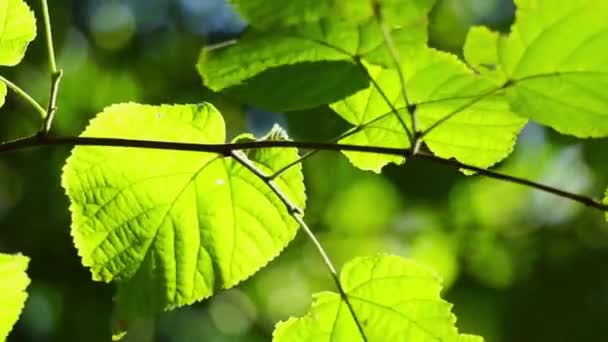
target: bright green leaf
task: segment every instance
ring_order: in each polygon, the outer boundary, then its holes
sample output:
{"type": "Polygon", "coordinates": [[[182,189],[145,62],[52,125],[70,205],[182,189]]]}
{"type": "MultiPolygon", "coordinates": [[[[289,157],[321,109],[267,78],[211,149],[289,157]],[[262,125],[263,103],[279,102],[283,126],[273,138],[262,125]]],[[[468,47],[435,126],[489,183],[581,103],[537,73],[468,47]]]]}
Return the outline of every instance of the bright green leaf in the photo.
{"type": "Polygon", "coordinates": [[[514,82],[508,93],[513,110],[522,115],[549,126],[562,133],[569,134],[579,137],[595,137],[608,136],[608,98],[603,90],[608,88],[608,22],[605,17],[608,12],[608,2],[601,0],[562,0],[550,1],[528,0],[517,0],[516,23],[512,26],[510,35],[499,40],[498,53],[503,68],[508,78],[514,82]]]}
{"type": "MultiPolygon", "coordinates": [[[[343,288],[362,328],[367,340],[371,342],[380,341],[463,341],[464,336],[460,336],[455,326],[456,317],[451,313],[451,305],[440,298],[441,283],[433,272],[411,261],[395,256],[380,255],[375,257],[357,258],[352,260],[344,266],[340,279],[343,288]]],[[[337,341],[354,342],[363,340],[346,303],[336,292],[322,292],[315,295],[315,300],[308,314],[301,318],[293,318],[278,324],[273,334],[273,341],[337,341]]]]}
{"type": "Polygon", "coordinates": [[[0,253],[0,341],[5,341],[14,324],[17,322],[25,303],[27,296],[26,288],[29,284],[30,280],[26,273],[26,271],[29,261],[28,257],[21,255],[12,255],[0,253]]]}
{"type": "MultiPolygon", "coordinates": [[[[259,29],[254,27],[247,31],[244,36],[233,44],[204,49],[199,59],[197,66],[206,86],[215,91],[223,91],[245,103],[272,111],[303,109],[337,101],[367,86],[368,82],[367,76],[356,63],[356,59],[364,58],[376,64],[390,65],[390,57],[385,46],[381,28],[373,17],[362,23],[355,23],[332,17],[304,24],[281,28],[259,29]]],[[[418,4],[406,7],[411,10],[398,26],[392,26],[391,34],[398,45],[407,51],[406,55],[424,46],[427,40],[426,24],[430,3],[425,7],[418,4]]],[[[286,6],[310,6],[304,3],[286,6]]],[[[271,1],[262,6],[276,6],[271,1]]]]}
{"type": "Polygon", "coordinates": [[[26,49],[29,44],[36,36],[36,23],[34,15],[26,3],[22,0],[5,0],[0,3],[0,65],[12,66],[18,64],[24,56],[26,49]]]}
{"type": "MultiPolygon", "coordinates": [[[[354,130],[350,132],[348,136],[340,140],[340,143],[373,146],[378,146],[400,148],[408,148],[410,144],[404,129],[379,91],[372,85],[367,89],[359,92],[330,106],[334,111],[354,126],[354,130]]],[[[400,84],[396,73],[386,71],[370,66],[369,71],[370,75],[379,85],[386,97],[391,100],[394,107],[402,110],[398,112],[404,122],[409,119],[403,108],[404,104],[400,91],[400,84]]],[[[355,166],[364,170],[369,170],[379,173],[384,165],[390,162],[400,164],[404,162],[404,157],[355,152],[343,152],[355,166]]]]}
{"type": "Polygon", "coordinates": [[[499,83],[505,82],[505,77],[500,65],[497,49],[497,44],[500,36],[498,32],[495,32],[484,26],[477,26],[471,28],[468,33],[463,50],[465,58],[469,65],[473,67],[477,71],[494,79],[499,83]]]}
{"type": "MultiPolygon", "coordinates": [[[[488,167],[505,158],[512,151],[516,138],[526,121],[511,112],[501,92],[474,100],[481,95],[490,93],[497,87],[493,82],[486,80],[469,69],[453,55],[431,49],[418,51],[403,68],[410,103],[416,105],[416,114],[419,130],[424,131],[450,114],[458,112],[431,131],[423,140],[435,154],[444,158],[455,158],[462,162],[482,167],[488,167]]],[[[407,137],[402,127],[374,87],[370,87],[331,106],[336,112],[360,130],[342,141],[350,143],[390,147],[408,147],[407,137]]],[[[370,68],[370,72],[386,96],[391,100],[403,119],[409,122],[409,116],[404,112],[404,104],[397,72],[393,70],[374,71],[370,68]]],[[[389,162],[397,162],[401,160],[392,156],[369,154],[356,154],[348,153],[348,158],[359,168],[378,171],[389,162]]]]}
{"type": "Polygon", "coordinates": [[[6,96],[7,94],[7,87],[5,83],[1,81],[0,82],[0,107],[2,107],[4,105],[6,96]]]}
{"type": "MultiPolygon", "coordinates": [[[[119,280],[118,306],[125,315],[149,314],[198,301],[211,295],[217,288],[229,288],[250,276],[272,259],[292,240],[298,227],[283,204],[259,178],[232,159],[210,153],[99,147],[75,147],[65,167],[62,182],[71,201],[72,235],[84,265],[90,267],[94,279],[104,281],[119,280]]],[[[224,143],[225,131],[223,120],[219,112],[209,104],[194,105],[152,106],[131,103],[112,106],[96,117],[85,131],[82,136],[109,137],[199,143],[224,143]]],[[[269,174],[297,158],[297,149],[265,149],[248,153],[248,158],[269,174]]],[[[301,170],[299,165],[282,174],[276,181],[279,188],[297,205],[303,208],[305,199],[301,170]]]]}

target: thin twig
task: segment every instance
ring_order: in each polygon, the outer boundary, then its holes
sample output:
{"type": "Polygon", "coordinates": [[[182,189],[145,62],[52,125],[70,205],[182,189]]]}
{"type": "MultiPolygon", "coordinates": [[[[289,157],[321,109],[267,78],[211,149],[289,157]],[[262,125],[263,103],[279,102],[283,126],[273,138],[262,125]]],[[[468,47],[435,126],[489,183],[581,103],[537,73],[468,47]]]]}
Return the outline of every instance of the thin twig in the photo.
{"type": "Polygon", "coordinates": [[[57,73],[58,72],[54,50],[53,39],[49,12],[47,0],[41,0],[43,16],[43,19],[47,44],[47,50],[49,62],[49,66],[51,74],[57,73]]]}
{"type": "Polygon", "coordinates": [[[51,83],[49,100],[41,129],[40,129],[39,134],[46,135],[50,131],[57,108],[57,100],[60,82],[63,72],[57,68],[56,58],[55,56],[52,32],[51,24],[47,0],[41,0],[46,39],[47,51],[48,55],[51,83]]]}
{"type": "Polygon", "coordinates": [[[415,157],[420,159],[424,159],[459,169],[465,169],[470,171],[474,171],[486,177],[521,185],[526,186],[559,196],[577,202],[581,203],[589,207],[604,211],[608,211],[608,205],[589,197],[573,193],[554,187],[538,183],[525,179],[501,173],[496,171],[485,169],[462,163],[454,159],[445,159],[424,151],[420,151],[415,157]]]}
{"type": "Polygon", "coordinates": [[[9,88],[22,98],[28,103],[40,114],[42,118],[46,118],[46,110],[32,97],[29,94],[14,83],[2,76],[0,76],[0,81],[4,82],[7,86],[9,88]]]}
{"type": "MultiPolygon", "coordinates": [[[[370,125],[392,114],[392,112],[388,112],[377,117],[363,124],[359,125],[348,131],[328,141],[331,143],[337,143],[341,140],[348,137],[353,135],[361,131],[370,125]]],[[[292,167],[299,164],[305,160],[313,156],[321,150],[313,150],[307,152],[301,156],[297,159],[282,167],[271,175],[270,178],[273,179],[279,176],[288,170],[292,167]]]]}
{"type": "Polygon", "coordinates": [[[317,249],[329,271],[339,291],[341,297],[345,302],[351,314],[364,341],[367,341],[367,339],[360,322],[340,281],[335,267],[329,256],[320,242],[306,223],[303,218],[303,211],[286,196],[278,187],[273,180],[260,169],[240,151],[233,151],[230,156],[254,174],[266,184],[277,196],[285,206],[290,214],[306,233],[317,249]]]}
{"type": "Polygon", "coordinates": [[[55,114],[57,110],[57,100],[60,82],[63,73],[61,69],[58,72],[51,75],[51,87],[49,100],[46,112],[47,112],[43,125],[39,133],[46,135],[50,130],[54,120],[55,114]]]}
{"type": "Polygon", "coordinates": [[[329,151],[346,151],[401,156],[409,156],[414,159],[426,159],[451,166],[458,169],[467,169],[487,177],[527,186],[578,202],[601,211],[608,211],[608,205],[591,198],[538,183],[532,181],[461,163],[453,159],[446,159],[421,151],[412,156],[410,148],[397,148],[373,146],[303,141],[275,141],[271,140],[221,144],[209,144],[187,143],[109,138],[83,137],[61,137],[34,135],[29,137],[18,139],[0,144],[0,153],[4,153],[31,148],[49,146],[98,146],[132,148],[139,148],[180,151],[190,151],[214,153],[226,156],[231,156],[233,151],[272,148],[296,148],[329,151]]]}

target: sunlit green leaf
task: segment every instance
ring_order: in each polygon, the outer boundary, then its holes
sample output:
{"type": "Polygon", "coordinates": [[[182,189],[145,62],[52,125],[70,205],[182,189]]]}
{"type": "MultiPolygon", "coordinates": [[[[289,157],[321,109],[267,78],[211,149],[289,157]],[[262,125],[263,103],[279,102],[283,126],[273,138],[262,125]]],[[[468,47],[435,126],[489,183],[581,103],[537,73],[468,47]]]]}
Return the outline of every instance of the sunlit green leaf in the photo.
{"type": "Polygon", "coordinates": [[[593,137],[608,136],[608,97],[603,90],[608,87],[608,23],[604,14],[608,13],[608,2],[601,0],[559,0],[555,1],[517,0],[516,23],[512,26],[510,35],[499,40],[498,51],[501,64],[508,78],[515,82],[508,92],[513,111],[549,126],[560,132],[581,137],[593,137]]]}
{"type": "MultiPolygon", "coordinates": [[[[501,92],[492,93],[496,88],[495,84],[474,73],[453,55],[428,48],[415,54],[403,68],[409,100],[411,104],[416,105],[416,115],[418,123],[418,130],[423,131],[442,121],[440,125],[430,131],[423,140],[436,155],[446,158],[455,158],[463,162],[482,167],[488,167],[508,156],[512,150],[517,136],[526,121],[511,112],[501,92]],[[442,120],[449,116],[447,121],[442,120]]],[[[342,141],[344,142],[389,147],[408,147],[407,137],[401,125],[373,85],[368,88],[332,105],[335,111],[360,130],[342,141]]],[[[409,115],[405,113],[401,85],[396,71],[389,69],[377,72],[370,71],[380,87],[405,121],[410,122],[409,115]]],[[[393,156],[349,153],[349,158],[358,168],[379,171],[386,163],[400,161],[393,156]]]]}
{"type": "Polygon", "coordinates": [[[22,0],[5,0],[0,2],[0,65],[12,66],[18,64],[24,56],[27,46],[36,37],[36,23],[34,15],[26,3],[22,0]]]}
{"type": "Polygon", "coordinates": [[[2,107],[4,105],[6,96],[7,94],[7,87],[5,83],[1,81],[0,82],[0,107],[2,107]]]}
{"type": "MultiPolygon", "coordinates": [[[[370,66],[369,71],[371,77],[375,80],[382,90],[382,92],[372,85],[367,89],[359,92],[345,99],[331,105],[332,109],[347,121],[354,126],[354,130],[350,132],[348,136],[340,140],[341,143],[349,144],[403,148],[409,147],[410,143],[403,127],[385,100],[382,93],[390,100],[395,108],[399,110],[399,114],[404,122],[410,119],[404,111],[404,102],[400,90],[400,83],[396,73],[381,70],[370,66]]],[[[398,164],[403,163],[404,157],[354,152],[343,152],[355,166],[364,170],[369,170],[379,173],[384,165],[390,162],[398,164]]]]}
{"type": "Polygon", "coordinates": [[[484,26],[477,26],[471,28],[468,33],[466,41],[463,50],[465,58],[469,65],[477,71],[494,79],[499,83],[505,82],[505,77],[500,65],[497,49],[497,45],[499,37],[499,33],[492,31],[484,26]]]}
{"type": "MultiPolygon", "coordinates": [[[[356,60],[362,58],[378,64],[386,65],[390,63],[390,57],[385,46],[382,31],[374,17],[357,24],[334,16],[303,24],[278,29],[274,28],[265,29],[251,28],[235,43],[204,49],[199,59],[197,66],[206,86],[215,91],[223,91],[243,102],[270,110],[296,110],[334,102],[367,86],[368,82],[367,76],[357,65],[356,60]]],[[[395,41],[406,51],[419,49],[427,42],[426,22],[431,3],[425,0],[408,6],[409,12],[398,25],[391,25],[390,29],[395,41]]],[[[286,5],[282,2],[281,7],[294,8],[312,6],[308,3],[286,5]]],[[[273,8],[277,5],[272,2],[264,3],[258,6],[273,8]]],[[[252,8],[258,5],[251,3],[252,8]]]]}
{"type": "Polygon", "coordinates": [[[28,257],[21,255],[12,255],[0,253],[0,341],[4,341],[7,337],[13,326],[17,322],[25,303],[27,296],[26,288],[29,284],[30,280],[26,273],[26,271],[29,261],[28,257]]]}
{"type": "MultiPolygon", "coordinates": [[[[258,177],[232,159],[209,153],[100,147],[76,147],[66,164],[62,180],[71,202],[72,234],[84,265],[90,267],[94,280],[119,282],[118,307],[128,315],[147,314],[195,302],[209,296],[218,288],[229,288],[250,276],[278,254],[294,236],[298,226],[279,199],[258,177]]],[[[224,143],[225,131],[223,120],[219,112],[209,104],[165,106],[150,106],[131,103],[111,106],[93,120],[82,135],[91,136],[201,143],[224,143]]],[[[270,173],[297,158],[297,149],[264,149],[249,153],[248,157],[263,170],[270,173]]],[[[303,207],[305,199],[301,168],[293,167],[277,179],[277,186],[298,206],[303,207]]]]}
{"type": "MultiPolygon", "coordinates": [[[[340,281],[365,335],[367,341],[462,341],[455,326],[456,317],[451,313],[451,305],[440,298],[441,283],[433,272],[406,259],[394,256],[380,256],[354,259],[345,265],[340,276],[340,281]]],[[[301,318],[293,318],[278,324],[273,334],[273,341],[346,341],[351,342],[364,341],[345,301],[335,292],[322,292],[315,295],[315,300],[308,314],[301,318]]]]}

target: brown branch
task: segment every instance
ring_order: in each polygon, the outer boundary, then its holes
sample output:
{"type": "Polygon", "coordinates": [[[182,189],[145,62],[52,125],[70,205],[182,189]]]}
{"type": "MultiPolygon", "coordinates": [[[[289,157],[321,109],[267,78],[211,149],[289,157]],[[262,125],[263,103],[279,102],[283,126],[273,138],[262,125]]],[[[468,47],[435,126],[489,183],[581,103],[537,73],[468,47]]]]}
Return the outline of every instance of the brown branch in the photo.
{"type": "Polygon", "coordinates": [[[481,168],[459,162],[453,159],[445,159],[424,151],[413,154],[410,148],[397,148],[331,143],[300,141],[254,141],[237,143],[213,144],[186,143],[110,138],[82,137],[59,137],[40,135],[35,135],[0,144],[0,154],[20,150],[38,147],[63,145],[70,146],[98,146],[154,149],[184,151],[192,151],[214,153],[230,157],[234,151],[267,148],[293,148],[330,151],[347,151],[402,156],[417,159],[426,159],[456,168],[474,171],[483,176],[530,187],[581,203],[589,207],[608,212],[608,205],[589,197],[531,181],[526,179],[508,175],[495,171],[481,168]]]}

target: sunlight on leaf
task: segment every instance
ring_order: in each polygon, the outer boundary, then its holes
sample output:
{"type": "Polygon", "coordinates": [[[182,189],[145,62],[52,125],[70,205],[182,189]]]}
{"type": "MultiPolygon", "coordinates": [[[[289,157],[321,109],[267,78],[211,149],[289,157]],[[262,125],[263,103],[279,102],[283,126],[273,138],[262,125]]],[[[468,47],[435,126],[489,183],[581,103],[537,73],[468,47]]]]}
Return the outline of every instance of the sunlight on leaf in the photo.
{"type": "MultiPolygon", "coordinates": [[[[378,90],[372,85],[367,89],[359,92],[330,106],[337,114],[354,126],[355,131],[347,137],[341,139],[340,143],[348,144],[403,148],[410,148],[410,143],[402,126],[378,90]]],[[[399,110],[399,114],[405,122],[409,119],[403,108],[404,102],[400,90],[400,83],[396,73],[385,71],[370,65],[369,70],[370,75],[378,84],[388,99],[392,101],[392,105],[399,110]]],[[[405,157],[355,152],[343,152],[356,167],[365,170],[369,170],[380,173],[383,166],[389,163],[402,164],[405,157]]]]}
{"type": "Polygon", "coordinates": [[[2,107],[5,103],[5,101],[7,93],[7,87],[5,83],[1,81],[0,82],[0,107],[2,107]]]}
{"type": "MultiPolygon", "coordinates": [[[[459,161],[481,167],[488,167],[508,156],[513,149],[517,135],[527,121],[512,113],[503,95],[499,92],[473,103],[475,97],[491,91],[496,88],[495,84],[477,75],[456,57],[448,53],[430,49],[424,49],[417,52],[403,68],[410,102],[416,105],[416,115],[419,125],[419,130],[423,131],[451,113],[459,112],[432,130],[424,139],[429,148],[437,155],[444,158],[455,158],[459,161]]],[[[360,131],[341,141],[347,143],[390,147],[409,147],[403,129],[374,87],[366,89],[350,97],[330,105],[338,114],[357,127],[360,131]]],[[[390,69],[379,71],[370,68],[370,74],[374,77],[403,119],[409,122],[409,115],[404,113],[404,103],[397,72],[390,69]]],[[[390,162],[400,162],[394,156],[348,153],[349,159],[359,168],[379,172],[382,167],[390,162]]]]}
{"type": "Polygon", "coordinates": [[[501,38],[498,43],[498,52],[501,64],[508,78],[515,82],[508,92],[510,102],[514,111],[522,115],[549,126],[560,132],[580,137],[597,137],[608,136],[608,98],[603,90],[608,88],[608,22],[605,17],[608,12],[608,2],[601,0],[560,1],[516,0],[516,21],[509,36],[501,38]]]}
{"type": "MultiPolygon", "coordinates": [[[[148,314],[192,303],[211,296],[217,288],[229,288],[252,275],[277,255],[293,239],[298,227],[283,204],[259,178],[236,162],[211,153],[124,148],[92,147],[75,147],[65,166],[62,183],[71,201],[72,234],[84,265],[90,267],[94,279],[100,281],[119,281],[118,306],[127,315],[148,314]]],[[[221,114],[210,104],[164,106],[152,106],[129,103],[109,107],[92,121],[82,136],[110,137],[213,144],[224,143],[225,129],[221,114]]],[[[266,149],[248,153],[248,157],[264,171],[270,173],[298,158],[296,149],[266,149]]],[[[292,168],[277,179],[277,186],[302,209],[306,198],[300,166],[292,168]]]]}
{"type": "Polygon", "coordinates": [[[27,298],[26,288],[29,284],[30,280],[26,273],[30,258],[22,255],[12,255],[0,253],[0,341],[4,341],[7,337],[13,326],[18,320],[27,298]]]}
{"type": "MultiPolygon", "coordinates": [[[[401,257],[384,255],[379,255],[374,257],[358,258],[352,260],[344,266],[340,280],[365,334],[367,341],[483,341],[470,335],[463,336],[459,334],[455,324],[456,318],[451,312],[451,305],[440,298],[441,285],[436,275],[428,269],[401,257]]],[[[355,322],[344,300],[335,292],[322,292],[315,295],[315,300],[308,314],[301,318],[293,318],[278,324],[273,334],[273,341],[363,341],[355,322]]]]}
{"type": "Polygon", "coordinates": [[[23,0],[5,0],[0,3],[0,65],[13,66],[19,63],[22,59],[29,44],[36,36],[36,21],[33,13],[28,6],[23,0]]]}
{"type": "Polygon", "coordinates": [[[498,53],[496,48],[499,37],[499,33],[491,30],[484,26],[478,26],[470,28],[463,49],[464,56],[469,65],[478,72],[495,80],[497,84],[502,84],[505,80],[505,75],[499,63],[498,53]]]}

